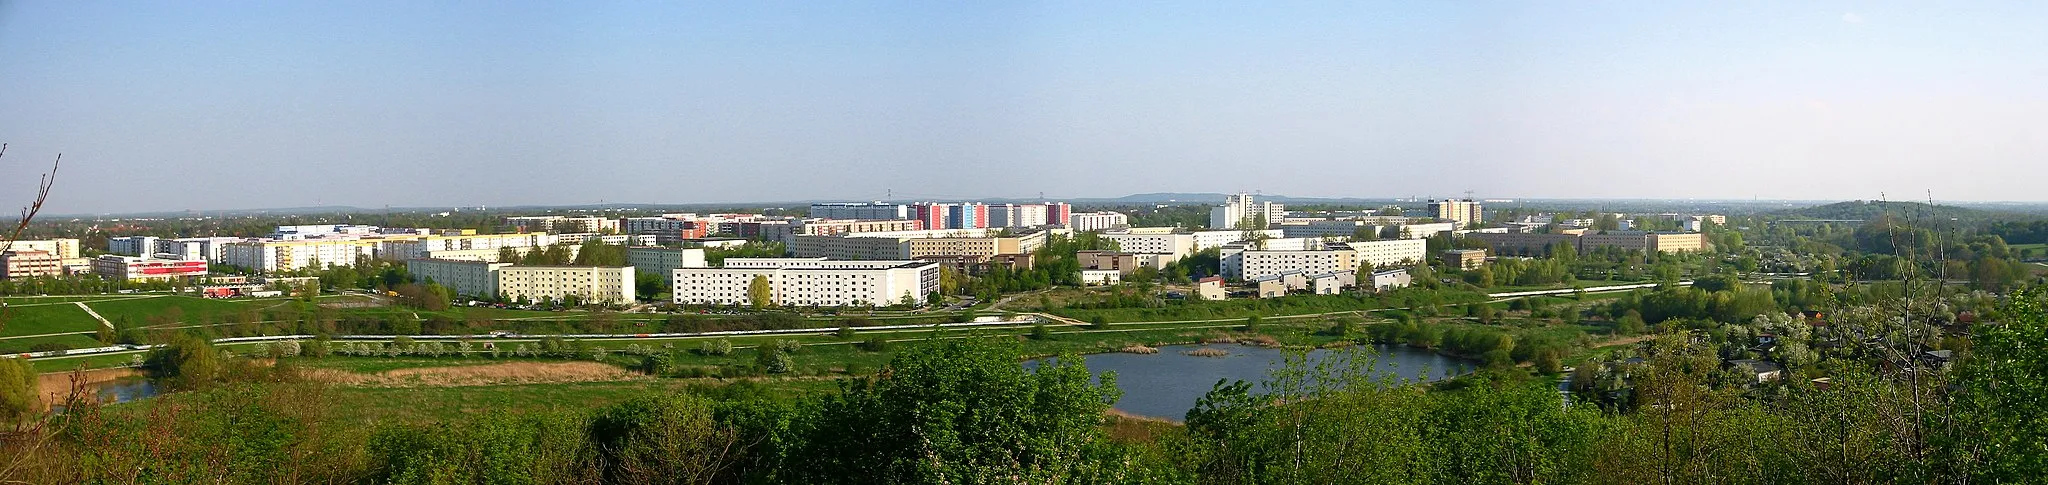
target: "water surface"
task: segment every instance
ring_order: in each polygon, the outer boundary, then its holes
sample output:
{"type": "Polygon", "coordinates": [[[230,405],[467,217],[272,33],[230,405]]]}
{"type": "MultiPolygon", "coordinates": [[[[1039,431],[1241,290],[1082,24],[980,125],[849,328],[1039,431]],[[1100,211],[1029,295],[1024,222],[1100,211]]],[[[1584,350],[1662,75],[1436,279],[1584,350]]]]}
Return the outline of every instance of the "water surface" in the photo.
{"type": "MultiPolygon", "coordinates": [[[[1270,371],[1284,366],[1286,350],[1231,344],[1181,345],[1160,347],[1158,354],[1102,353],[1081,356],[1091,373],[1115,371],[1117,383],[1124,395],[1114,408],[1131,414],[1179,421],[1220,380],[1244,380],[1255,384],[1254,393],[1264,392],[1264,383],[1270,371]],[[1190,356],[1184,353],[1203,348],[1223,350],[1229,353],[1221,357],[1190,356]]],[[[1372,366],[1367,372],[1376,378],[1390,373],[1402,379],[1436,381],[1468,372],[1474,367],[1471,363],[1425,351],[1401,346],[1378,345],[1356,349],[1360,361],[1376,351],[1372,366]]],[[[1314,350],[1308,354],[1311,364],[1331,356],[1332,350],[1314,350]]],[[[1031,361],[1026,366],[1034,366],[1039,362],[1031,361]]]]}

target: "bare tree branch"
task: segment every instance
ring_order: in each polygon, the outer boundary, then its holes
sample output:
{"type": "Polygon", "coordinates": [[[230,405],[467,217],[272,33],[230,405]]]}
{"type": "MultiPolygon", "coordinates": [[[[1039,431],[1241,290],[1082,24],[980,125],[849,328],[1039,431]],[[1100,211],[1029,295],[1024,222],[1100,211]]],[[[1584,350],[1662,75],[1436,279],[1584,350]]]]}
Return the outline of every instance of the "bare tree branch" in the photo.
{"type": "MultiPolygon", "coordinates": [[[[0,241],[0,253],[10,250],[14,242],[19,240],[35,216],[42,208],[50,192],[61,164],[61,153],[56,156],[50,171],[40,176],[37,188],[36,196],[29,205],[21,209],[20,216],[15,227],[4,241],[0,241]]],[[[4,158],[4,154],[7,144],[0,143],[0,158],[4,158]]]]}

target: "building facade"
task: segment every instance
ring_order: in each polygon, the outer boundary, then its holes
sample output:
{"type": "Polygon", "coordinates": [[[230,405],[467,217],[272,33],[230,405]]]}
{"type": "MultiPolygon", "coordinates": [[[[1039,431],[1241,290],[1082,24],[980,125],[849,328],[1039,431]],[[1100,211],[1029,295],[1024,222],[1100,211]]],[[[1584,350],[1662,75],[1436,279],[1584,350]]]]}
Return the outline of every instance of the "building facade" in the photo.
{"type": "Polygon", "coordinates": [[[878,202],[862,202],[858,203],[815,203],[810,206],[808,216],[814,218],[852,220],[909,220],[915,214],[909,205],[878,202]]]}
{"type": "Polygon", "coordinates": [[[829,261],[822,258],[729,258],[721,268],[683,268],[672,271],[674,303],[689,305],[746,305],[752,303],[748,290],[758,276],[769,283],[771,301],[781,306],[883,306],[907,302],[914,305],[924,305],[928,294],[938,291],[940,264],[932,261],[901,260],[895,261],[829,261]]]}
{"type": "Polygon", "coordinates": [[[1075,231],[1098,231],[1129,226],[1128,216],[1121,213],[1104,211],[1106,212],[1097,212],[1073,214],[1066,224],[1075,231]]]}
{"type": "Polygon", "coordinates": [[[1209,227],[1213,229],[1265,229],[1265,227],[1243,227],[1248,223],[1256,225],[1259,220],[1271,225],[1286,219],[1286,213],[1283,204],[1271,202],[1258,202],[1252,194],[1239,193],[1226,196],[1226,202],[1222,205],[1212,208],[1209,227]]]}
{"type": "Polygon", "coordinates": [[[14,251],[0,252],[0,278],[13,279],[47,276],[58,276],[64,274],[63,258],[56,257],[52,252],[27,250],[25,251],[14,251]]]}
{"type": "Polygon", "coordinates": [[[669,275],[673,270],[681,268],[698,268],[707,267],[705,250],[701,248],[677,248],[636,246],[627,248],[627,263],[639,272],[664,275],[669,275]]]}
{"type": "Polygon", "coordinates": [[[497,271],[502,268],[512,266],[510,263],[432,259],[415,259],[406,261],[407,270],[413,278],[424,282],[430,280],[434,283],[449,288],[454,294],[484,298],[496,298],[498,294],[497,271]]]}
{"type": "Polygon", "coordinates": [[[101,256],[92,260],[94,272],[103,278],[118,281],[144,281],[204,277],[208,272],[207,262],[199,260],[146,259],[141,257],[114,255],[110,254],[101,256]]]}
{"type": "Polygon", "coordinates": [[[1439,201],[1433,200],[1429,202],[1429,210],[1432,216],[1439,219],[1456,223],[1455,229],[1465,229],[1483,221],[1483,211],[1481,203],[1470,199],[1462,200],[1446,199],[1439,201]]]}
{"type": "Polygon", "coordinates": [[[1444,251],[1440,256],[1445,266],[1465,270],[1475,269],[1484,265],[1486,258],[1486,251],[1482,249],[1456,249],[1444,251]]]}
{"type": "Polygon", "coordinates": [[[496,269],[496,287],[500,298],[512,300],[540,301],[544,300],[563,301],[571,295],[585,302],[605,304],[629,304],[635,301],[635,268],[630,266],[616,267],[548,266],[505,266],[496,269]]]}
{"type": "Polygon", "coordinates": [[[35,240],[22,240],[13,242],[7,246],[7,250],[22,251],[38,251],[47,252],[61,259],[69,259],[83,257],[79,240],[71,238],[56,238],[58,239],[35,240]]]}

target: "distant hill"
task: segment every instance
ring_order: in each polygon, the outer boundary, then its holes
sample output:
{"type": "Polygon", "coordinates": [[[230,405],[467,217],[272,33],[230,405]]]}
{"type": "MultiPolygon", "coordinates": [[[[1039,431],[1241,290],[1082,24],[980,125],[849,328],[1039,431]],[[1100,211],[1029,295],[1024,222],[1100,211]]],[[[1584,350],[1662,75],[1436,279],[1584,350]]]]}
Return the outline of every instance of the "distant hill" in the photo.
{"type": "Polygon", "coordinates": [[[1789,218],[1831,219],[1846,220],[1873,220],[1886,213],[1901,217],[1943,219],[1976,220],[2018,217],[2016,214],[1942,205],[1931,205],[1919,202],[1848,201],[1812,207],[1776,211],[1769,214],[1789,218]]]}

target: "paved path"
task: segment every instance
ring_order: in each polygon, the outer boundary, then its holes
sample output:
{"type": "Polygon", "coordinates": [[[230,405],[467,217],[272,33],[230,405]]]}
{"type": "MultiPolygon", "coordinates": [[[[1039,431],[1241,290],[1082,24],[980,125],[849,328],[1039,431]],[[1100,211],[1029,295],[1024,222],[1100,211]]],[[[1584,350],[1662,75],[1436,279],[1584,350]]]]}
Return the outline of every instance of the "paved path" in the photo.
{"type": "Polygon", "coordinates": [[[81,309],[97,320],[106,328],[113,331],[115,328],[113,324],[83,302],[73,302],[81,309]]]}

